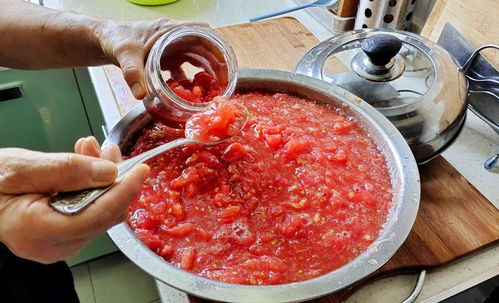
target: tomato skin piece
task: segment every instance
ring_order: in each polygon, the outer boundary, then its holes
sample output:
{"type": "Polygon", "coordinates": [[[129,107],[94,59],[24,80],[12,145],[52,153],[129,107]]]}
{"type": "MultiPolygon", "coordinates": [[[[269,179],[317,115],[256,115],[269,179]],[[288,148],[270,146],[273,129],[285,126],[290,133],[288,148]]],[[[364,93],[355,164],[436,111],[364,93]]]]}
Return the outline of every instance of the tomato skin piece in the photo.
{"type": "Polygon", "coordinates": [[[148,210],[144,209],[137,209],[132,215],[129,220],[130,224],[135,228],[140,229],[149,229],[154,226],[153,221],[151,218],[151,214],[148,210]]]}
{"type": "Polygon", "coordinates": [[[252,270],[269,270],[278,272],[282,272],[284,271],[286,266],[280,259],[276,257],[266,256],[262,256],[260,257],[246,260],[241,266],[252,270]]]}
{"type": "Polygon", "coordinates": [[[304,140],[300,140],[290,139],[284,146],[282,152],[282,156],[290,160],[296,159],[296,156],[301,153],[306,151],[308,147],[308,142],[302,141],[304,140]]]}
{"type": "Polygon", "coordinates": [[[247,279],[241,273],[234,270],[228,269],[216,268],[218,269],[209,269],[203,272],[203,276],[205,276],[208,278],[228,283],[241,284],[245,284],[245,283],[247,279]]]}
{"type": "Polygon", "coordinates": [[[239,205],[232,205],[234,206],[229,206],[225,208],[219,212],[218,217],[222,222],[229,222],[234,220],[241,211],[242,207],[239,205]]]}
{"type": "Polygon", "coordinates": [[[188,101],[196,103],[199,102],[207,102],[211,101],[215,97],[221,95],[222,90],[216,79],[206,72],[198,72],[194,77],[192,81],[186,80],[178,81],[174,79],[169,79],[165,82],[175,94],[180,97],[188,101]]]}
{"type": "Polygon", "coordinates": [[[219,160],[216,156],[211,153],[207,151],[201,151],[196,153],[195,153],[186,160],[185,163],[187,165],[194,165],[198,163],[202,163],[208,167],[211,168],[216,168],[220,166],[221,164],[219,160]]]}
{"type": "Polygon", "coordinates": [[[195,260],[196,256],[196,253],[194,249],[191,249],[184,251],[182,254],[180,266],[181,269],[188,270],[192,269],[192,268],[194,265],[195,260]]]}
{"type": "Polygon", "coordinates": [[[201,227],[197,226],[195,229],[196,234],[204,241],[206,242],[210,240],[211,236],[206,230],[201,227]]]}
{"type": "Polygon", "coordinates": [[[181,203],[176,203],[172,205],[171,210],[171,214],[179,221],[184,219],[184,209],[181,203]]]}
{"type": "Polygon", "coordinates": [[[174,227],[170,228],[165,228],[161,229],[161,232],[167,235],[169,235],[175,237],[183,237],[195,231],[195,225],[191,223],[181,223],[174,227]]]}
{"type": "Polygon", "coordinates": [[[193,114],[187,121],[185,125],[185,136],[190,139],[200,142],[207,143],[217,142],[228,139],[237,134],[245,125],[248,115],[246,108],[240,104],[230,102],[228,99],[220,97],[216,97],[210,105],[201,112],[193,114]]]}
{"type": "Polygon", "coordinates": [[[189,185],[195,185],[202,184],[207,181],[216,176],[216,171],[212,169],[207,167],[202,163],[198,163],[183,170],[181,176],[172,180],[170,183],[171,188],[176,189],[187,187],[189,185]]]}
{"type": "Polygon", "coordinates": [[[257,256],[270,255],[272,254],[272,250],[268,247],[261,243],[257,243],[259,242],[257,241],[253,243],[248,249],[249,252],[257,256]]]}
{"type": "Polygon", "coordinates": [[[280,146],[281,142],[282,142],[282,138],[281,134],[264,134],[264,139],[267,145],[270,147],[275,149],[280,146]]]}
{"type": "Polygon", "coordinates": [[[243,159],[249,154],[250,150],[249,148],[241,144],[241,143],[236,142],[231,144],[224,150],[224,151],[221,157],[224,161],[230,162],[234,162],[238,160],[243,159]]]}
{"type": "Polygon", "coordinates": [[[302,219],[300,215],[294,214],[290,214],[292,215],[287,215],[283,223],[277,225],[276,228],[279,231],[286,237],[288,238],[292,237],[295,232],[299,229],[302,223],[302,219]]]}
{"type": "Polygon", "coordinates": [[[139,230],[135,230],[135,233],[140,240],[149,248],[152,250],[154,250],[162,246],[163,246],[163,241],[157,235],[153,234],[148,230],[141,229],[139,230]]]}
{"type": "Polygon", "coordinates": [[[166,244],[162,246],[164,247],[159,248],[157,252],[157,254],[163,257],[171,256],[174,252],[174,250],[173,246],[166,244]]]}

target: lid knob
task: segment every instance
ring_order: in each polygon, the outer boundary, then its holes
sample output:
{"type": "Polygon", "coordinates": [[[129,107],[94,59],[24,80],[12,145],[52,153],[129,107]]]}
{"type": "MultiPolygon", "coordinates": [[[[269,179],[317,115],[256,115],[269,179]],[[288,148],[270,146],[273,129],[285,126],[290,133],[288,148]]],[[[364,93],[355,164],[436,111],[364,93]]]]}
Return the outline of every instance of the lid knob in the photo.
{"type": "Polygon", "coordinates": [[[364,52],[358,52],[351,61],[351,68],[360,76],[368,80],[378,82],[384,82],[394,80],[401,76],[405,69],[405,61],[398,53],[402,46],[402,41],[398,38],[389,34],[374,34],[364,39],[361,44],[361,48],[364,52]]]}
{"type": "Polygon", "coordinates": [[[365,39],[361,44],[361,48],[371,61],[373,65],[383,66],[388,64],[393,57],[395,57],[400,50],[402,46],[401,40],[394,36],[386,34],[378,34],[365,39]]]}

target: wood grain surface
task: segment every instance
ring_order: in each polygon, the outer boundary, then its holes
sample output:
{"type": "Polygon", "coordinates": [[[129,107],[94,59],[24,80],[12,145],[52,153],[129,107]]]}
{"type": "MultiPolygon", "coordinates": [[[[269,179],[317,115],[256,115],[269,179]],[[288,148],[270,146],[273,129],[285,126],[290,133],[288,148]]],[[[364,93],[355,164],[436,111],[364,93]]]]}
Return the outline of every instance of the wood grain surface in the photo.
{"type": "MultiPolygon", "coordinates": [[[[414,226],[407,240],[394,256],[379,270],[363,282],[388,274],[434,267],[451,262],[463,256],[474,253],[499,241],[499,211],[483,196],[457,171],[443,157],[438,157],[427,165],[420,167],[422,194],[420,209],[414,226]]],[[[302,56],[319,42],[297,20],[289,18],[281,18],[261,22],[239,25],[218,29],[229,41],[235,50],[241,68],[265,68],[292,71],[302,56]]],[[[106,68],[118,100],[118,104],[123,114],[137,102],[129,95],[124,94],[127,89],[120,74],[114,69],[106,68]]],[[[324,303],[338,302],[345,298],[351,289],[313,301],[324,303]]],[[[191,301],[202,302],[193,297],[191,301]]]]}
{"type": "MultiPolygon", "coordinates": [[[[490,43],[499,44],[499,0],[438,0],[429,17],[421,34],[433,41],[437,41],[446,23],[451,23],[465,39],[471,43],[475,48],[490,43]]],[[[485,58],[497,68],[499,68],[499,51],[495,50],[485,50],[483,53],[485,58]]]]}
{"type": "Polygon", "coordinates": [[[337,15],[341,17],[355,17],[356,15],[359,3],[359,0],[340,0],[339,4],[338,5],[337,15]]]}

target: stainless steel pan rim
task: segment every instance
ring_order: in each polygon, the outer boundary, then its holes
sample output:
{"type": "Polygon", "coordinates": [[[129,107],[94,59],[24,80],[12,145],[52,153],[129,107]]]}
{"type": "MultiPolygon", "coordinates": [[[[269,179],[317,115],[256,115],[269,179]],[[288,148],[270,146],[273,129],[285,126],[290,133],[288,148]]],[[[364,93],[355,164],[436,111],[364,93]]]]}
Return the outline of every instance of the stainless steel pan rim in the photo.
{"type": "MultiPolygon", "coordinates": [[[[320,297],[339,290],[352,284],[371,274],[389,260],[405,240],[411,229],[418,211],[420,195],[420,184],[417,164],[406,141],[389,120],[368,104],[350,93],[338,87],[333,87],[328,83],[306,76],[287,72],[270,70],[241,70],[238,80],[238,88],[273,89],[308,96],[312,99],[335,103],[351,114],[374,139],[380,147],[386,158],[394,185],[394,203],[388,219],[378,238],[369,248],[356,258],[340,268],[327,274],[309,280],[281,285],[265,286],[252,286],[223,283],[203,278],[172,266],[146,247],[135,235],[126,223],[122,223],[110,229],[108,233],[120,250],[133,262],[156,279],[185,292],[207,299],[230,302],[296,302],[320,297]]],[[[141,103],[124,116],[112,130],[104,144],[115,143],[124,149],[136,131],[144,126],[150,119],[141,103]]]]}

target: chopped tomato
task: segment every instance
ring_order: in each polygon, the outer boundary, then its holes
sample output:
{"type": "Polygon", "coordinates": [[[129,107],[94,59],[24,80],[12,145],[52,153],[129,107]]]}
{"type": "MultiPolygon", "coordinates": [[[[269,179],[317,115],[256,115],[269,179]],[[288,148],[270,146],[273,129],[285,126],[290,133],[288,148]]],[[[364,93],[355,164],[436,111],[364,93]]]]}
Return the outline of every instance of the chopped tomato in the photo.
{"type": "Polygon", "coordinates": [[[230,102],[224,98],[219,97],[214,99],[213,103],[208,108],[201,112],[193,115],[186,123],[185,129],[186,137],[201,142],[205,142],[205,143],[221,141],[232,137],[244,127],[247,119],[247,113],[244,106],[230,102]]]}
{"type": "Polygon", "coordinates": [[[184,99],[191,102],[207,102],[211,101],[215,97],[221,95],[222,90],[216,79],[206,72],[198,72],[194,77],[193,81],[186,80],[178,81],[174,79],[169,79],[166,83],[172,90],[175,94],[184,99]]]}
{"type": "MultiPolygon", "coordinates": [[[[383,155],[365,131],[338,108],[318,104],[302,98],[280,93],[244,92],[233,96],[230,101],[245,106],[249,113],[248,122],[242,131],[227,141],[214,146],[192,145],[166,152],[148,161],[151,171],[137,199],[129,206],[127,222],[140,240],[152,250],[175,266],[207,278],[232,283],[255,285],[269,285],[295,282],[313,278],[337,269],[356,257],[376,240],[392,205],[392,185],[383,155]]],[[[182,137],[183,132],[155,123],[144,128],[131,149],[129,156],[135,156],[163,143],[182,137]]],[[[177,83],[175,87],[196,95],[211,83],[207,75],[199,75],[194,83],[177,83]]],[[[221,120],[203,120],[216,136],[230,121],[231,113],[222,111],[221,120]]]]}
{"type": "Polygon", "coordinates": [[[182,253],[180,267],[185,270],[191,270],[194,265],[196,254],[194,249],[190,249],[182,253]]]}

